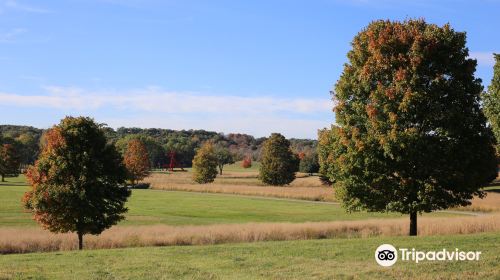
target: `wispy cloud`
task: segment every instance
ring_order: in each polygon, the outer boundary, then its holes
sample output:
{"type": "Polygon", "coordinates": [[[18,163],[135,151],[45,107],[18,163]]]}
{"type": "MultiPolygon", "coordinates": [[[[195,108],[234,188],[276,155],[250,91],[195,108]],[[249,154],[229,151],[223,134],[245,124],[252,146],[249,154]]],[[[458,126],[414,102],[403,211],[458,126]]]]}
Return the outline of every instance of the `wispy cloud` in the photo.
{"type": "Polygon", "coordinates": [[[51,13],[52,11],[42,8],[22,3],[18,1],[14,0],[8,0],[6,1],[2,1],[1,3],[5,10],[6,9],[15,10],[30,13],[51,13]]]}
{"type": "Polygon", "coordinates": [[[10,43],[15,41],[15,40],[18,36],[27,32],[27,30],[23,28],[16,28],[0,33],[0,43],[10,43]]]}
{"type": "Polygon", "coordinates": [[[222,112],[245,113],[265,113],[282,112],[309,113],[329,111],[332,106],[331,101],[327,99],[256,97],[230,96],[212,95],[194,92],[175,92],[167,91],[154,87],[149,87],[144,89],[132,90],[126,92],[111,90],[103,90],[91,91],[80,88],[72,87],[46,86],[44,94],[26,95],[7,93],[0,93],[0,102],[18,106],[58,108],[85,110],[93,110],[109,107],[120,110],[128,110],[152,112],[179,113],[213,113],[222,112]]]}
{"type": "Polygon", "coordinates": [[[500,52],[496,52],[490,51],[492,52],[470,52],[468,56],[477,60],[479,66],[493,66],[495,63],[494,56],[493,58],[493,53],[500,53],[500,52]]]}
{"type": "Polygon", "coordinates": [[[26,95],[11,93],[0,93],[0,106],[33,108],[62,113],[81,114],[95,116],[100,121],[105,122],[114,127],[122,126],[161,127],[179,129],[203,129],[227,132],[242,132],[249,133],[259,136],[267,135],[272,132],[281,132],[290,137],[315,137],[317,129],[327,126],[332,122],[333,116],[331,109],[333,105],[331,99],[307,98],[289,98],[266,96],[255,97],[237,96],[233,95],[227,96],[201,93],[197,92],[174,92],[155,87],[124,91],[110,90],[89,90],[73,87],[47,86],[41,94],[26,95]]]}

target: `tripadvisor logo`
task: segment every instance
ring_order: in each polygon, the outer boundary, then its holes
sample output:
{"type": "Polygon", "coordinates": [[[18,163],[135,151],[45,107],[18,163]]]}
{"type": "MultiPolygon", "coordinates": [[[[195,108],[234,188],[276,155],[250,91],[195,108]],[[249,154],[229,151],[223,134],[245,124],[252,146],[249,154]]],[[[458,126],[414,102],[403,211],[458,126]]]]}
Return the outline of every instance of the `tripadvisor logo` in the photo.
{"type": "Polygon", "coordinates": [[[411,261],[417,263],[424,260],[431,261],[478,261],[482,252],[478,251],[460,251],[457,247],[455,250],[451,251],[444,249],[437,251],[419,251],[414,248],[410,249],[406,248],[400,248],[397,250],[393,245],[387,244],[382,244],[375,251],[375,259],[378,264],[385,267],[389,267],[395,264],[398,259],[398,252],[401,261],[411,261]]]}

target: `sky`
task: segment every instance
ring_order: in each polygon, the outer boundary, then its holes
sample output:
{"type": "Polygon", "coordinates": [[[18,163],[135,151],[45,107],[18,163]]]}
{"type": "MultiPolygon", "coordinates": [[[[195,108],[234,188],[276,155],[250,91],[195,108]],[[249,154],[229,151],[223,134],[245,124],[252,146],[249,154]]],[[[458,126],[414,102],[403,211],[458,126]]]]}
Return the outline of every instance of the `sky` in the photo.
{"type": "Polygon", "coordinates": [[[470,56],[479,60],[476,74],[486,87],[491,80],[494,64],[492,53],[500,53],[500,0],[453,1],[411,0],[252,0],[242,1],[226,0],[72,0],[60,1],[0,0],[0,112],[0,124],[15,124],[49,128],[66,115],[84,115],[115,128],[122,126],[129,127],[183,129],[202,129],[226,133],[246,133],[259,137],[275,132],[297,138],[317,138],[317,130],[329,126],[335,121],[330,93],[341,73],[353,37],[371,21],[379,19],[402,20],[410,18],[423,18],[430,23],[441,25],[448,23],[457,31],[466,31],[470,56]]]}

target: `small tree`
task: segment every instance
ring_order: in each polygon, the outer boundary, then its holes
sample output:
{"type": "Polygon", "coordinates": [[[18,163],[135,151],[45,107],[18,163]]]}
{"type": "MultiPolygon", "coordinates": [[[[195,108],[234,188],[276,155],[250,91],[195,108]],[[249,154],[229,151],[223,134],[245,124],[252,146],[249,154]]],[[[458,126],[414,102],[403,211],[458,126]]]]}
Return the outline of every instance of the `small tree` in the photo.
{"type": "Polygon", "coordinates": [[[299,167],[299,171],[303,173],[307,173],[311,175],[318,172],[319,170],[318,155],[316,152],[312,152],[308,154],[304,154],[301,159],[299,154],[299,158],[300,160],[299,167]]]}
{"type": "Polygon", "coordinates": [[[133,139],[128,142],[126,151],[124,155],[124,160],[125,166],[128,172],[128,176],[132,183],[135,184],[149,175],[150,171],[150,164],[148,152],[144,143],[139,139],[133,139]]]}
{"type": "Polygon", "coordinates": [[[409,20],[404,22],[378,21],[372,23],[355,37],[348,55],[349,63],[345,64],[343,72],[335,87],[334,93],[336,122],[338,127],[332,129],[325,142],[332,146],[326,149],[329,163],[326,169],[336,191],[336,196],[348,210],[389,211],[399,212],[410,216],[409,235],[417,235],[417,214],[451,207],[468,205],[474,195],[484,197],[481,187],[497,177],[492,132],[487,126],[480,102],[482,88],[480,79],[474,77],[476,61],[468,57],[465,33],[454,31],[448,24],[442,27],[419,20],[409,20]]]}
{"type": "Polygon", "coordinates": [[[247,156],[243,159],[242,163],[242,167],[246,169],[252,167],[252,160],[251,156],[247,156]]]}
{"type": "Polygon", "coordinates": [[[113,145],[107,145],[102,126],[95,123],[92,119],[81,117],[76,118],[66,117],[57,125],[47,131],[45,137],[46,142],[34,166],[30,167],[27,172],[27,178],[32,187],[30,191],[26,192],[23,198],[24,207],[32,212],[36,221],[51,232],[76,232],[78,236],[78,248],[83,249],[83,234],[98,234],[122,220],[127,209],[124,205],[131,192],[123,185],[126,178],[126,170],[122,162],[122,158],[113,145]]]}
{"type": "Polygon", "coordinates": [[[500,160],[500,54],[494,54],[496,62],[494,68],[494,74],[490,85],[488,88],[488,93],[485,97],[485,113],[488,118],[491,127],[493,131],[496,138],[496,144],[497,156],[500,160]]]}
{"type": "Polygon", "coordinates": [[[290,150],[290,142],[280,134],[274,133],[264,142],[261,154],[261,163],[259,177],[262,181],[267,184],[281,186],[291,183],[295,178],[295,173],[298,169],[298,157],[290,150]]]}
{"type": "Polygon", "coordinates": [[[216,146],[214,150],[217,158],[217,161],[219,170],[219,174],[222,175],[222,173],[224,165],[228,164],[232,164],[236,161],[234,161],[234,157],[227,148],[220,146],[216,146]]]}
{"type": "Polygon", "coordinates": [[[5,178],[7,175],[14,176],[18,176],[19,173],[20,159],[14,145],[10,144],[4,144],[0,146],[0,169],[1,181],[5,183],[5,178]]]}
{"type": "Polygon", "coordinates": [[[210,183],[214,181],[218,173],[217,169],[218,163],[217,157],[212,143],[207,142],[198,150],[192,162],[193,166],[193,180],[200,184],[210,183]]]}

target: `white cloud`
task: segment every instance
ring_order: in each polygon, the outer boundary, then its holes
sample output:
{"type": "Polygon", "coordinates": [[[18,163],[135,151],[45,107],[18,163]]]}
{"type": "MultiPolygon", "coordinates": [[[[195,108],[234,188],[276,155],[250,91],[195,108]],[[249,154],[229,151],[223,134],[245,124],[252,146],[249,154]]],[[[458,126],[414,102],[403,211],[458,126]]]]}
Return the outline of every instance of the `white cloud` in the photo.
{"type": "Polygon", "coordinates": [[[500,53],[498,52],[470,52],[468,56],[477,60],[479,66],[493,66],[495,63],[494,56],[493,58],[493,53],[500,53]]]}
{"type": "Polygon", "coordinates": [[[318,129],[328,126],[333,122],[332,101],[327,98],[289,98],[266,96],[254,97],[238,96],[234,95],[226,96],[193,92],[177,92],[167,91],[154,87],[127,91],[105,90],[93,91],[75,87],[47,86],[42,94],[26,95],[10,93],[0,93],[0,106],[42,109],[54,113],[87,115],[95,117],[97,121],[104,122],[113,127],[125,126],[154,127],[177,129],[204,129],[228,133],[233,132],[243,132],[258,136],[268,135],[272,132],[279,132],[289,137],[302,137],[315,138],[318,129]]]}
{"type": "Polygon", "coordinates": [[[177,92],[165,91],[158,88],[152,87],[124,92],[111,90],[90,91],[74,87],[46,86],[45,94],[29,95],[24,95],[8,93],[0,93],[0,103],[26,107],[43,107],[61,109],[94,110],[105,108],[109,108],[117,110],[126,110],[150,112],[175,113],[222,113],[226,112],[239,113],[274,113],[278,112],[309,113],[329,112],[333,105],[330,99],[306,98],[249,97],[212,95],[193,92],[177,92]]]}

